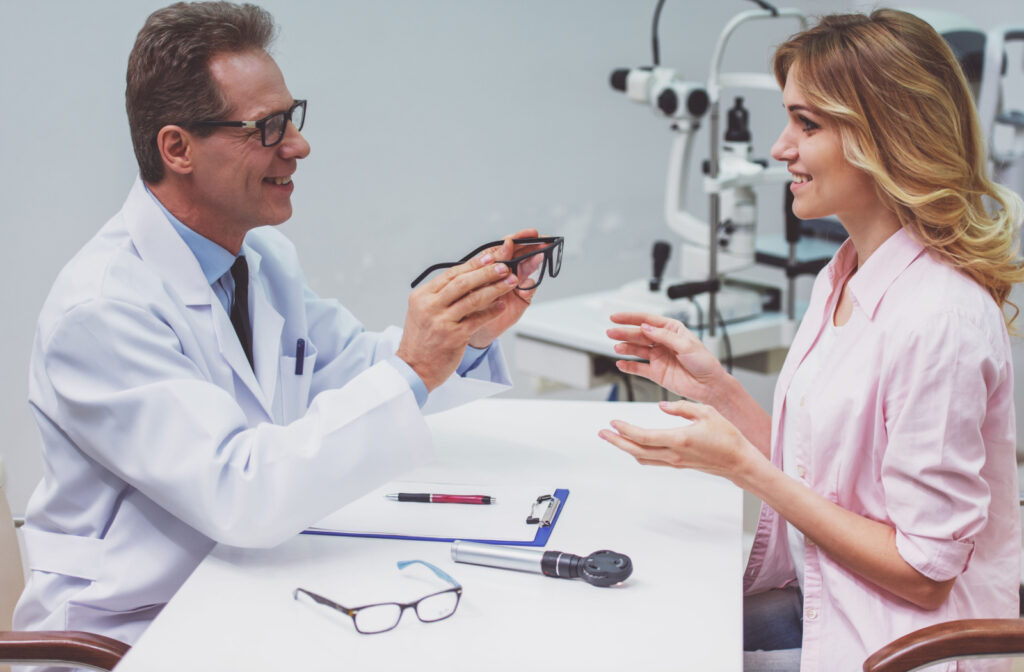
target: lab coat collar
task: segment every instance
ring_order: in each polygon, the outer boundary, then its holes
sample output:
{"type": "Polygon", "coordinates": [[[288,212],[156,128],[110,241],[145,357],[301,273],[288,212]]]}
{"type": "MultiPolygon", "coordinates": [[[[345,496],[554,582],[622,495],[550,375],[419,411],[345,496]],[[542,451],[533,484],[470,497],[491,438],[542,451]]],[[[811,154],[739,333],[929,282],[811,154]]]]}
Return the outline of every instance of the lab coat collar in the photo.
{"type": "Polygon", "coordinates": [[[141,258],[172,286],[187,306],[207,305],[217,301],[205,277],[197,259],[147,192],[141,178],[137,177],[122,210],[132,240],[141,258]]]}

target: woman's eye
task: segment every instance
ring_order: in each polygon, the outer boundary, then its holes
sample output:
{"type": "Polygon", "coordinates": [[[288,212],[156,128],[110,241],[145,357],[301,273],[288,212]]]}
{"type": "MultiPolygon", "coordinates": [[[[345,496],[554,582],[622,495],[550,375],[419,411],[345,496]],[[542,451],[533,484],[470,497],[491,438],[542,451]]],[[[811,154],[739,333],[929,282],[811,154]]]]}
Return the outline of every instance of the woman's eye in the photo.
{"type": "Polygon", "coordinates": [[[804,131],[812,131],[817,129],[821,127],[814,122],[801,115],[797,117],[801,123],[804,131]]]}

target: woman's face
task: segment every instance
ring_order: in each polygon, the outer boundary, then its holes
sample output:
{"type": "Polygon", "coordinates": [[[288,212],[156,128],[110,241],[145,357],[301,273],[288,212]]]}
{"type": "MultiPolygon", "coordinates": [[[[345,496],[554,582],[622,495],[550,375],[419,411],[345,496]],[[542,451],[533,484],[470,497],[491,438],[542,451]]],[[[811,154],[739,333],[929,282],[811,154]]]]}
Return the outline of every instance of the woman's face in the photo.
{"type": "Polygon", "coordinates": [[[851,165],[844,157],[838,129],[808,104],[802,92],[797,68],[790,68],[783,94],[783,103],[789,116],[789,121],[771,151],[772,157],[786,163],[793,178],[791,189],[794,197],[793,213],[803,220],[835,215],[849,228],[849,223],[876,211],[879,201],[874,188],[874,181],[867,173],[851,165]]]}

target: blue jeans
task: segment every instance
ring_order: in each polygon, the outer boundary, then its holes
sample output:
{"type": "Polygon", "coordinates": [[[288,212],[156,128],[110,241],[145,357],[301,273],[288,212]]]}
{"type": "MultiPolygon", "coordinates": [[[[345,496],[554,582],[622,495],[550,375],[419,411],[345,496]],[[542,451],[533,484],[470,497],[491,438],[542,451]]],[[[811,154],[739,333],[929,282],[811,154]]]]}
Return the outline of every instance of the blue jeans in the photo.
{"type": "Polygon", "coordinates": [[[744,672],[780,672],[799,669],[802,640],[802,594],[796,586],[784,588],[744,597],[744,672]]]}
{"type": "Polygon", "coordinates": [[[794,586],[781,589],[777,589],[745,597],[743,606],[744,626],[744,651],[789,649],[801,647],[802,633],[802,595],[798,587],[794,586]]]}

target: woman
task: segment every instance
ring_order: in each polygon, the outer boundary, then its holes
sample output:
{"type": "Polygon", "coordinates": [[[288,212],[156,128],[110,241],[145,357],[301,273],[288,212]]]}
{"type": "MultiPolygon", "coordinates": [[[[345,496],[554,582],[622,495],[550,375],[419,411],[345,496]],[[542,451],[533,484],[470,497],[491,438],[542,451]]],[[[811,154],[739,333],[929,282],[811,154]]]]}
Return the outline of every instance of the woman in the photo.
{"type": "Polygon", "coordinates": [[[745,581],[745,650],[769,650],[745,655],[750,669],[773,659],[780,669],[859,670],[865,657],[893,639],[926,625],[959,618],[1017,616],[1020,542],[1011,356],[1007,327],[1017,311],[1007,300],[1011,285],[1024,277],[1015,242],[1021,214],[1020,198],[987,179],[983,141],[967,85],[950,49],[928,24],[903,11],[879,10],[869,15],[832,16],[780,46],[773,62],[789,121],[771,152],[793,175],[794,214],[804,219],[836,215],[850,237],[815,282],[810,303],[781,372],[770,417],[682,324],[656,315],[621,313],[612,316],[617,353],[647,361],[619,361],[621,371],[644,376],[680,395],[700,402],[662,403],[662,410],[693,422],[676,430],[647,430],[617,421],[600,436],[645,464],[697,469],[726,477],[764,501],[745,581]]]}

